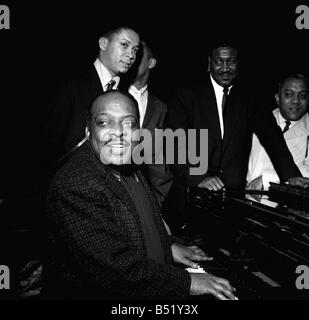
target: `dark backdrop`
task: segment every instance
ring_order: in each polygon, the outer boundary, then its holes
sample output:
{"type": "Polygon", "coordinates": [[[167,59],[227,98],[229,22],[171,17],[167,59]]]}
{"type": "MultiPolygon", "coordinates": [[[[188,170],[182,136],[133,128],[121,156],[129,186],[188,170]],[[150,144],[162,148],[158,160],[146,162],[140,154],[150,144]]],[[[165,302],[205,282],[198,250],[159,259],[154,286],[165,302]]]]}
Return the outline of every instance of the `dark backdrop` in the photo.
{"type": "Polygon", "coordinates": [[[309,40],[309,30],[298,30],[295,26],[296,13],[297,1],[292,4],[270,1],[255,3],[229,1],[228,5],[221,1],[214,4],[204,1],[200,4],[186,0],[187,5],[170,2],[146,1],[137,3],[133,1],[113,1],[109,6],[105,0],[70,3],[52,1],[3,3],[9,6],[11,14],[11,30],[0,30],[1,84],[1,135],[2,141],[1,164],[1,193],[9,192],[14,195],[31,194],[35,188],[35,176],[39,174],[40,137],[45,115],[46,105],[53,88],[60,79],[78,74],[94,61],[98,50],[98,39],[103,31],[111,25],[133,25],[155,50],[158,58],[158,64],[152,76],[152,87],[158,96],[166,100],[170,90],[179,85],[201,79],[205,76],[208,51],[212,41],[223,38],[235,41],[239,48],[241,56],[240,75],[255,96],[271,108],[274,102],[272,97],[278,80],[283,74],[293,71],[308,74],[309,40]]]}

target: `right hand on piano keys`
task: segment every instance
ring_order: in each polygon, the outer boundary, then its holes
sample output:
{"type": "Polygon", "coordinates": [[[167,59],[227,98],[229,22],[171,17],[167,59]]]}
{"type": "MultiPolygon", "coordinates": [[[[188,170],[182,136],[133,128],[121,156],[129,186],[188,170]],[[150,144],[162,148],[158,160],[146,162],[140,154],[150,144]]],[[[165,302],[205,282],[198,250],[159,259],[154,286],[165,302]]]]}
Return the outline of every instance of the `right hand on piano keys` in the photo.
{"type": "Polygon", "coordinates": [[[230,285],[229,281],[223,278],[217,277],[211,274],[206,272],[202,273],[190,273],[191,278],[190,295],[199,295],[210,294],[214,296],[220,300],[238,300],[238,298],[234,295],[235,289],[230,285]]]}

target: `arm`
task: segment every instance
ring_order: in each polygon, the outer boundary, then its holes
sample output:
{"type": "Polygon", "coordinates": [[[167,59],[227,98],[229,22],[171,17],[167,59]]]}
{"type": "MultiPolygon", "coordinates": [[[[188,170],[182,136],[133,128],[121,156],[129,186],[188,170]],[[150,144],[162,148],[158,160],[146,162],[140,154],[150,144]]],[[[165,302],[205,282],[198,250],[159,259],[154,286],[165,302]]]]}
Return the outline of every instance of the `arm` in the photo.
{"type": "MultiPolygon", "coordinates": [[[[82,269],[88,279],[97,286],[115,292],[124,293],[128,296],[151,297],[184,297],[189,294],[190,284],[190,276],[185,270],[169,265],[156,263],[143,256],[126,231],[127,226],[123,226],[115,217],[110,208],[107,199],[102,199],[102,194],[95,190],[86,193],[81,191],[80,186],[74,187],[67,184],[65,190],[58,186],[54,187],[51,191],[48,198],[48,216],[53,229],[53,235],[56,240],[82,269]]],[[[130,226],[136,222],[135,217],[128,217],[130,226]]],[[[133,235],[134,239],[140,235],[133,235]]]]}

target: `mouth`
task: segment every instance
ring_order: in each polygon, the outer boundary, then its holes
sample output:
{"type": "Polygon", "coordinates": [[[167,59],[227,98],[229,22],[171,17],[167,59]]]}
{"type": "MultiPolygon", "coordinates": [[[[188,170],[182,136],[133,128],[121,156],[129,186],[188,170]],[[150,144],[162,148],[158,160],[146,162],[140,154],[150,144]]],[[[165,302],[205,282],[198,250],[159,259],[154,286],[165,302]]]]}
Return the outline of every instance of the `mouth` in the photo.
{"type": "Polygon", "coordinates": [[[130,62],[122,61],[121,62],[125,67],[130,68],[131,64],[130,62]]]}
{"type": "Polygon", "coordinates": [[[122,149],[130,146],[130,144],[126,142],[112,142],[108,143],[105,145],[111,148],[118,149],[122,149]]]}

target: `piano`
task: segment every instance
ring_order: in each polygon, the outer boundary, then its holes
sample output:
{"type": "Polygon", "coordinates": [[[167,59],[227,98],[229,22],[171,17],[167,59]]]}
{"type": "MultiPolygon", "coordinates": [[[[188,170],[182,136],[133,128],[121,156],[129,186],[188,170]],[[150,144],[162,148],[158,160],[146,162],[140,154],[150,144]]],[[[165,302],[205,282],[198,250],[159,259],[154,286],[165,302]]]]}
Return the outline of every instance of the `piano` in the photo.
{"type": "Polygon", "coordinates": [[[283,184],[271,184],[270,191],[235,190],[214,192],[198,188],[190,188],[187,193],[189,206],[187,222],[182,231],[182,237],[187,244],[197,244],[208,254],[214,257],[214,261],[203,262],[199,265],[206,271],[228,279],[237,290],[236,296],[242,300],[246,299],[255,300],[309,299],[309,290],[296,288],[296,281],[297,277],[296,268],[300,265],[309,266],[309,191],[283,184]]]}

